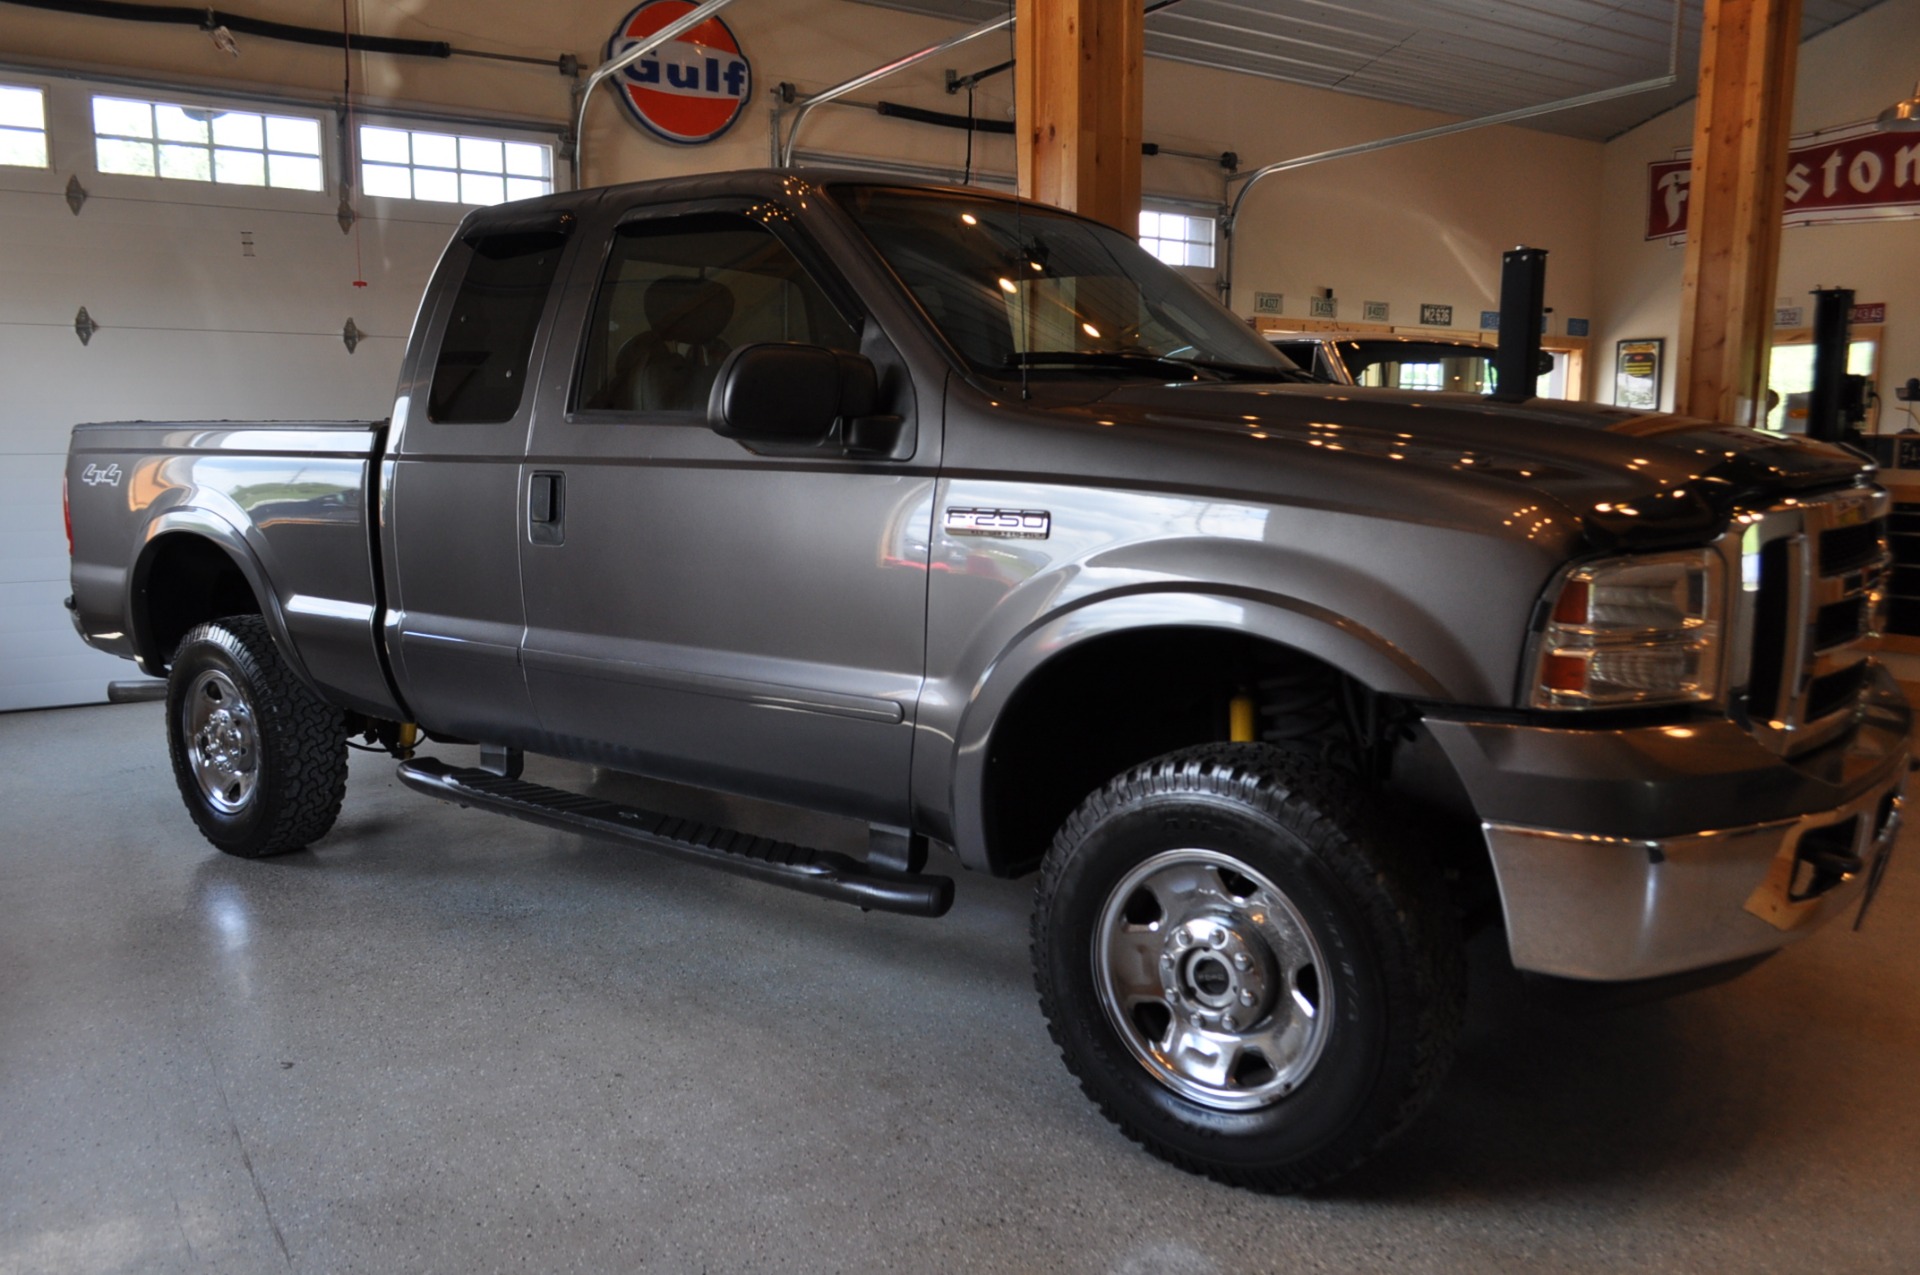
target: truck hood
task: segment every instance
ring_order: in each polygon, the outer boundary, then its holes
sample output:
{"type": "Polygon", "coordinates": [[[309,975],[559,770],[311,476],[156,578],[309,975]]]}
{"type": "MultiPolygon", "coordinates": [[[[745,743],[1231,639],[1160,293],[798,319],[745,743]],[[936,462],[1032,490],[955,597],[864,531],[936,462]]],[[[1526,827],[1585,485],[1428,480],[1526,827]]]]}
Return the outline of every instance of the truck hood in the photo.
{"type": "Polygon", "coordinates": [[[1386,472],[1420,471],[1427,483],[1510,484],[1553,500],[1580,525],[1594,548],[1605,550],[1702,543],[1720,534],[1736,509],[1775,502],[1786,494],[1859,482],[1876,472],[1872,462],[1844,447],[1685,417],[1555,400],[1502,404],[1473,395],[1390,391],[1328,385],[1203,383],[1161,385],[1124,382],[1092,400],[1059,407],[1101,422],[1231,434],[1292,448],[1344,454],[1348,463],[1376,466],[1383,482],[1400,482],[1386,472]]]}

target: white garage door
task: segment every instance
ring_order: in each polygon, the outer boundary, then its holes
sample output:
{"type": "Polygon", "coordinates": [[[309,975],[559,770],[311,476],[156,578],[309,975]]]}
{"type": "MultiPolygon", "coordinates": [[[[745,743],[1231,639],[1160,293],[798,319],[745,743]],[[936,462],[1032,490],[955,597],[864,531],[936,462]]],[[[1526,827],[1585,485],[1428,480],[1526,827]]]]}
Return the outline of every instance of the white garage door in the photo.
{"type": "MultiPolygon", "coordinates": [[[[341,230],[337,119],[329,109],[0,70],[0,443],[0,710],[102,701],[108,680],[139,676],[134,666],[83,647],[64,612],[69,566],[61,513],[61,481],[69,431],[76,422],[123,419],[377,419],[388,415],[406,334],[428,275],[466,205],[417,199],[362,198],[356,235],[341,230]],[[84,344],[75,329],[81,307],[98,327],[84,344]],[[362,335],[350,353],[342,336],[349,319],[362,335]],[[70,180],[85,191],[77,213],[70,208],[70,180]],[[45,113],[39,142],[31,116],[36,103],[45,113]]],[[[447,139],[483,130],[383,120],[387,147],[419,130],[419,193],[456,194],[462,182],[482,200],[529,184],[505,177],[436,167],[447,139]]],[[[404,179],[405,157],[379,174],[388,189],[404,179]]]]}

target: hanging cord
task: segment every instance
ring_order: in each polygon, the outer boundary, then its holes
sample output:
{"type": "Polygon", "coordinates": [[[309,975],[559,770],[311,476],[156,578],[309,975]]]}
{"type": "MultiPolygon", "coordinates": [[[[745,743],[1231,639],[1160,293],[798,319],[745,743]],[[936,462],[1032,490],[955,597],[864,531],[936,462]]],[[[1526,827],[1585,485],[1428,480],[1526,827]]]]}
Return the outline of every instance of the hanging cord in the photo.
{"type": "MultiPolygon", "coordinates": [[[[1032,352],[1026,346],[1030,332],[1030,295],[1033,287],[1029,280],[1025,291],[1021,294],[1019,352],[1023,356],[1032,352]]],[[[1015,169],[1015,244],[1024,251],[1024,236],[1022,216],[1024,197],[1020,189],[1018,167],[1021,151],[1017,149],[1015,169]]],[[[1017,19],[1016,0],[1007,0],[1007,10],[1010,20],[1007,26],[1010,60],[1017,60],[1016,23],[1017,19]]],[[[1021,395],[1023,401],[1031,400],[1030,379],[1030,359],[1021,356],[1020,361],[1021,395]]],[[[1025,146],[1027,140],[1020,135],[1016,122],[1016,148],[1025,146]]],[[[1016,104],[1019,97],[1016,78],[1016,104]]],[[[971,145],[971,130],[968,136],[971,145]]]]}
{"type": "Polygon", "coordinates": [[[975,115],[974,87],[969,85],[967,91],[968,98],[967,109],[968,124],[965,162],[963,172],[963,184],[970,185],[972,180],[972,170],[974,150],[974,138],[976,122],[975,115]]]}
{"type": "Polygon", "coordinates": [[[351,65],[353,43],[350,29],[349,0],[342,0],[343,70],[343,94],[347,127],[345,145],[348,152],[343,174],[343,199],[353,214],[353,231],[355,255],[355,267],[352,287],[363,290],[369,286],[364,278],[360,216],[347,191],[359,191],[355,160],[357,156],[358,142],[354,116],[351,65]]]}

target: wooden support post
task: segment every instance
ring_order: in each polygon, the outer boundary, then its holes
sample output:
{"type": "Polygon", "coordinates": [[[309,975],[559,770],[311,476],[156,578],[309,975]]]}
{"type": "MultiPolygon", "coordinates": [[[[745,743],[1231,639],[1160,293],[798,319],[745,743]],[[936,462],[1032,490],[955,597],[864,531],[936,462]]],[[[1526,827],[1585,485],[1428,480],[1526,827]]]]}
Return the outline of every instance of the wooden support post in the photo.
{"type": "Polygon", "coordinates": [[[1797,51],[1801,27],[1802,0],[1707,0],[1696,108],[1676,399],[1678,412],[1735,424],[1756,425],[1763,418],[1767,359],[1773,317],[1797,51]]]}
{"type": "Polygon", "coordinates": [[[1019,187],[1024,196],[1079,212],[1136,235],[1140,208],[1142,138],[1143,11],[1139,0],[1016,0],[1016,111],[1019,187]]]}

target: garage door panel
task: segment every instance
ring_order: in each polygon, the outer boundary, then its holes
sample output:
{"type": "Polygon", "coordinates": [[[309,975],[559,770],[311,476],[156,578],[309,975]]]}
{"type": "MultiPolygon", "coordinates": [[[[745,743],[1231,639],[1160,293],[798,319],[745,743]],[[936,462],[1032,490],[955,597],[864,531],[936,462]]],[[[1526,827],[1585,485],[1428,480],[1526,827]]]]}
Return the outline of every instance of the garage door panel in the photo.
{"type": "Polygon", "coordinates": [[[101,702],[108,681],[140,677],[139,671],[131,662],[86,647],[74,631],[62,603],[69,590],[64,577],[58,580],[0,583],[0,706],[9,709],[101,702]]]}
{"type": "Polygon", "coordinates": [[[216,331],[337,332],[350,314],[362,330],[403,336],[432,266],[451,235],[451,222],[361,223],[360,259],[369,273],[357,273],[354,237],[341,234],[331,208],[308,213],[107,199],[91,199],[77,218],[58,197],[0,191],[0,216],[9,232],[0,245],[0,271],[18,283],[0,293],[0,323],[59,324],[69,332],[81,305],[102,326],[188,328],[216,331]]]}

